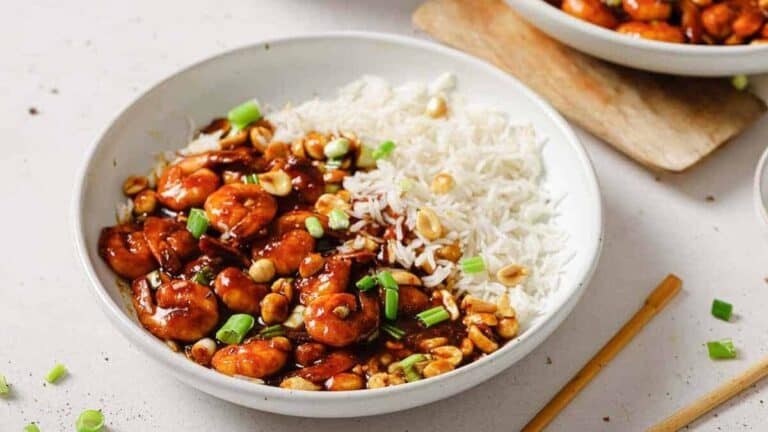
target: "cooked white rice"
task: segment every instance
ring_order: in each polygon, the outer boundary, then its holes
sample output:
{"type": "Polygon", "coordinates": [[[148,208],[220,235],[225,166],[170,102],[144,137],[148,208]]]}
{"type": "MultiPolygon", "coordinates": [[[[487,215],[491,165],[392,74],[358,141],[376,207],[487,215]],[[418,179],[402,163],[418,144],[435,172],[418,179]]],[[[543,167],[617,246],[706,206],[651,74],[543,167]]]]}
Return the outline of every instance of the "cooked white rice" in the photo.
{"type": "Polygon", "coordinates": [[[402,240],[402,225],[413,231],[418,208],[429,207],[435,211],[448,232],[444,238],[433,241],[420,237],[412,242],[397,241],[394,247],[398,263],[406,268],[428,262],[436,267],[435,273],[423,280],[427,286],[436,286],[452,275],[456,277],[456,289],[491,301],[506,292],[517,311],[523,329],[542,308],[548,295],[558,287],[565,238],[553,221],[554,203],[540,184],[543,169],[541,157],[542,143],[537,140],[532,127],[516,125],[504,114],[491,108],[470,104],[463,96],[453,93],[455,79],[447,73],[428,85],[412,82],[394,88],[381,78],[367,76],[342,88],[335,99],[310,101],[267,115],[278,131],[274,139],[288,142],[313,130],[327,133],[352,132],[364,143],[374,145],[389,139],[398,144],[389,160],[379,160],[377,169],[345,178],[344,184],[357,202],[351,210],[352,215],[362,220],[350,228],[359,231],[369,220],[397,225],[398,240],[402,240]],[[435,259],[435,249],[459,240],[464,257],[482,255],[488,271],[480,274],[466,275],[451,261],[435,259]],[[527,266],[531,275],[518,286],[506,287],[496,281],[495,274],[501,267],[512,263],[527,266]],[[448,118],[434,119],[424,114],[427,103],[433,95],[445,96],[449,107],[448,118]],[[456,187],[445,195],[436,195],[429,190],[434,175],[442,172],[449,173],[455,180],[456,187]],[[402,217],[395,219],[383,213],[387,206],[402,217]]]}

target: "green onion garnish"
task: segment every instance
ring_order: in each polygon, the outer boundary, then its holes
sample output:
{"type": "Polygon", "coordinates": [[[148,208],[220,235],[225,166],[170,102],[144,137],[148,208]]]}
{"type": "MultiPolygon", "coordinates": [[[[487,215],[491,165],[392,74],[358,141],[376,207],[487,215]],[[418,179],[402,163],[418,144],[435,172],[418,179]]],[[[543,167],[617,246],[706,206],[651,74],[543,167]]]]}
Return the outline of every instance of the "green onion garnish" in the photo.
{"type": "Polygon", "coordinates": [[[261,113],[258,104],[254,101],[248,101],[228,111],[228,121],[237,129],[243,129],[251,123],[260,119],[261,117],[261,113]]]}
{"type": "Polygon", "coordinates": [[[269,326],[260,330],[259,336],[264,339],[269,339],[273,337],[280,336],[284,335],[285,333],[283,326],[279,324],[275,325],[269,326]]]}
{"type": "Polygon", "coordinates": [[[338,138],[333,140],[326,144],[324,148],[324,152],[325,156],[329,159],[338,159],[343,157],[349,151],[350,143],[346,138],[338,138]]]}
{"type": "Polygon", "coordinates": [[[362,292],[368,291],[376,286],[376,278],[370,275],[367,275],[362,278],[356,282],[355,286],[362,292]]]}
{"type": "Polygon", "coordinates": [[[76,428],[77,432],[98,432],[104,427],[104,417],[101,411],[89,409],[82,412],[79,416],[76,422],[76,428]]]}
{"type": "Polygon", "coordinates": [[[202,285],[209,286],[214,277],[212,270],[206,266],[200,270],[193,276],[192,281],[202,285]]]}
{"type": "Polygon", "coordinates": [[[725,321],[729,321],[731,317],[733,308],[732,304],[726,302],[718,299],[714,299],[711,310],[712,315],[716,317],[725,321]]]}
{"type": "Polygon", "coordinates": [[[408,382],[412,382],[417,381],[422,379],[422,378],[416,370],[412,367],[404,367],[404,369],[403,369],[405,377],[408,382]]]}
{"type": "Polygon", "coordinates": [[[324,192],[326,193],[330,193],[332,194],[338,192],[341,188],[342,187],[338,184],[325,184],[324,187],[324,192]]]}
{"type": "Polygon", "coordinates": [[[376,166],[376,161],[373,157],[373,152],[374,150],[370,147],[365,145],[361,145],[360,152],[355,165],[359,168],[371,168],[376,166]]]}
{"type": "Polygon", "coordinates": [[[382,323],[380,328],[385,332],[395,339],[398,340],[402,339],[403,336],[405,336],[405,331],[394,325],[390,323],[382,323]]]}
{"type": "Polygon", "coordinates": [[[216,338],[220,341],[227,344],[236,344],[240,343],[247,333],[253,328],[255,321],[253,316],[246,314],[233,314],[216,333],[216,338]]]}
{"type": "Polygon", "coordinates": [[[187,229],[197,240],[207,231],[209,224],[209,220],[204,210],[196,208],[190,209],[189,216],[187,222],[187,229]]]}
{"type": "Polygon", "coordinates": [[[35,424],[34,423],[30,423],[30,424],[24,427],[23,431],[26,432],[40,432],[40,431],[39,427],[35,424]]]}
{"type": "Polygon", "coordinates": [[[732,77],[731,82],[732,86],[738,90],[742,91],[746,89],[749,84],[749,80],[747,76],[742,74],[740,75],[736,75],[732,77]]]}
{"type": "Polygon", "coordinates": [[[5,377],[1,373],[0,375],[0,396],[6,396],[10,393],[10,389],[8,385],[5,377]]]}
{"type": "Polygon", "coordinates": [[[398,290],[398,285],[391,273],[386,271],[382,271],[377,274],[377,278],[378,282],[383,288],[393,290],[398,290]]]}
{"type": "Polygon", "coordinates": [[[66,367],[62,364],[56,364],[48,373],[45,378],[47,382],[52,384],[57,381],[67,373],[66,367]]]}
{"type": "Polygon", "coordinates": [[[409,368],[413,367],[416,363],[421,362],[427,360],[427,357],[423,354],[418,353],[416,354],[412,354],[406,357],[398,362],[401,367],[405,368],[409,368]]]}
{"type": "Polygon", "coordinates": [[[374,150],[371,157],[375,160],[388,157],[392,152],[395,148],[395,142],[389,140],[382,143],[374,150]]]}
{"type": "Polygon", "coordinates": [[[399,294],[397,290],[391,289],[385,289],[385,317],[390,320],[394,320],[397,319],[398,304],[399,298],[399,294]]]}
{"type": "Polygon", "coordinates": [[[243,182],[247,184],[259,184],[259,180],[257,174],[250,174],[243,177],[243,182]]]}
{"type": "Polygon", "coordinates": [[[310,235],[314,238],[320,238],[324,236],[324,231],[322,225],[320,221],[317,217],[312,216],[305,219],[305,226],[310,235]]]}
{"type": "Polygon", "coordinates": [[[485,271],[485,264],[482,256],[474,256],[476,257],[467,258],[460,261],[460,265],[464,273],[471,274],[475,273],[479,273],[485,271]]]}
{"type": "Polygon", "coordinates": [[[438,306],[424,311],[416,315],[419,320],[427,327],[430,327],[447,320],[450,318],[450,315],[446,309],[442,306],[438,306]]]}
{"type": "Polygon", "coordinates": [[[152,288],[158,288],[161,284],[162,286],[162,281],[161,276],[159,270],[154,270],[146,275],[146,278],[152,288]]]}
{"type": "Polygon", "coordinates": [[[713,341],[707,342],[707,347],[710,359],[731,359],[736,357],[736,350],[731,339],[724,339],[719,341],[713,341]]]}
{"type": "Polygon", "coordinates": [[[349,228],[350,223],[348,215],[341,209],[332,209],[329,214],[329,227],[333,230],[341,230],[349,228]]]}

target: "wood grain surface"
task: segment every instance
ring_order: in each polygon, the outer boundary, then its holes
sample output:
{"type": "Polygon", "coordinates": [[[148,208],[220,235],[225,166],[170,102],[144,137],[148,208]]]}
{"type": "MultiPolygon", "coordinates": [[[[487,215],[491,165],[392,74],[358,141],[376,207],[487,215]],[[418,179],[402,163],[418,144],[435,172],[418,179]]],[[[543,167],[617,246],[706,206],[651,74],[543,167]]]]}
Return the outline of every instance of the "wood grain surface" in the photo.
{"type": "Polygon", "coordinates": [[[735,90],[726,79],[713,79],[669,76],[628,69],[585,55],[554,40],[527,23],[501,0],[430,0],[417,9],[413,16],[414,25],[440,41],[488,61],[511,74],[540,94],[571,121],[594,134],[638,162],[650,168],[675,172],[684,171],[745,129],[767,109],[765,103],[750,93],[735,90]]]}

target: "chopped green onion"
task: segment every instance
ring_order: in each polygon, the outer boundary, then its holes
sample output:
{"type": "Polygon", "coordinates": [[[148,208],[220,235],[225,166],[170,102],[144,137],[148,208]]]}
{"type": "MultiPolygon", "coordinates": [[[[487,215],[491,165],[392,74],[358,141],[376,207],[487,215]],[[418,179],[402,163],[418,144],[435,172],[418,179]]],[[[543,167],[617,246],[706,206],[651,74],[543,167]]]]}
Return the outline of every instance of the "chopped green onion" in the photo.
{"type": "Polygon", "coordinates": [[[729,321],[731,317],[733,308],[732,304],[726,302],[715,298],[712,304],[711,311],[712,315],[716,317],[725,321],[729,321]]]}
{"type": "Polygon", "coordinates": [[[325,184],[324,188],[324,192],[326,193],[330,193],[332,194],[338,192],[341,188],[342,187],[338,184],[325,184]]]}
{"type": "Polygon", "coordinates": [[[56,364],[48,373],[45,378],[47,382],[52,384],[57,381],[67,373],[66,367],[62,364],[56,364]]]}
{"type": "Polygon", "coordinates": [[[373,157],[373,152],[374,150],[370,147],[365,145],[361,145],[360,152],[358,157],[356,163],[357,168],[372,168],[376,166],[376,161],[373,157]]]}
{"type": "Polygon", "coordinates": [[[429,309],[417,314],[417,318],[427,327],[433,326],[449,319],[450,315],[446,309],[442,306],[439,306],[429,309]]]}
{"type": "Polygon", "coordinates": [[[200,270],[193,276],[192,281],[202,285],[209,286],[214,277],[212,270],[206,266],[200,270]]]}
{"type": "Polygon", "coordinates": [[[216,338],[220,341],[227,344],[239,344],[245,336],[253,327],[255,323],[255,319],[251,315],[245,314],[233,314],[216,333],[216,338]]]}
{"type": "Polygon", "coordinates": [[[4,375],[0,374],[0,396],[6,396],[10,393],[10,389],[7,383],[6,379],[4,375]]]}
{"type": "Polygon", "coordinates": [[[34,423],[30,423],[30,424],[24,427],[23,431],[26,432],[40,432],[40,431],[39,427],[35,424],[34,423]]]}
{"type": "Polygon", "coordinates": [[[405,335],[405,331],[394,325],[389,323],[385,323],[381,324],[381,330],[382,330],[394,338],[394,339],[399,340],[405,335]]]}
{"type": "Polygon", "coordinates": [[[474,256],[476,257],[467,258],[460,261],[460,265],[464,273],[471,274],[475,273],[479,273],[485,271],[485,264],[482,256],[474,256]]]}
{"type": "Polygon", "coordinates": [[[400,366],[404,368],[408,368],[413,367],[416,363],[421,362],[427,360],[427,358],[424,354],[416,353],[418,354],[413,354],[406,357],[398,362],[400,366]]]}
{"type": "Polygon", "coordinates": [[[408,382],[412,382],[417,381],[422,379],[422,378],[416,370],[412,367],[404,367],[404,369],[403,369],[405,377],[408,382]]]}
{"type": "Polygon", "coordinates": [[[391,273],[386,271],[382,271],[377,274],[377,278],[378,282],[383,288],[393,290],[398,290],[398,285],[391,273]]]}
{"type": "Polygon", "coordinates": [[[194,208],[190,210],[189,215],[187,222],[187,230],[192,234],[194,238],[198,239],[207,231],[209,224],[209,220],[204,210],[198,208],[194,208]]]}
{"type": "Polygon", "coordinates": [[[229,111],[227,117],[231,124],[237,129],[243,129],[251,123],[260,119],[261,117],[261,113],[258,105],[256,101],[247,101],[229,111]]]}
{"type": "Polygon", "coordinates": [[[101,431],[104,425],[104,417],[101,411],[89,409],[82,412],[79,416],[76,422],[76,428],[77,432],[96,432],[101,431]]]}
{"type": "Polygon", "coordinates": [[[324,148],[324,152],[325,156],[329,159],[337,159],[341,158],[346,155],[349,150],[350,144],[349,140],[345,138],[338,138],[333,140],[326,144],[324,148]]]}
{"type": "Polygon", "coordinates": [[[330,159],[326,161],[325,165],[325,169],[326,171],[340,168],[344,160],[340,159],[330,159]]]}
{"type": "Polygon", "coordinates": [[[356,282],[355,286],[362,292],[368,291],[376,286],[376,278],[370,275],[367,275],[362,278],[356,282]]]}
{"type": "Polygon", "coordinates": [[[738,75],[736,75],[732,77],[731,82],[732,86],[738,90],[741,91],[745,90],[748,86],[749,84],[749,80],[747,76],[742,74],[738,75]]]}
{"type": "Polygon", "coordinates": [[[350,223],[348,215],[341,209],[332,209],[329,214],[329,227],[333,230],[340,230],[349,228],[350,223]]]}
{"type": "Polygon", "coordinates": [[[736,350],[731,339],[724,339],[719,341],[713,341],[707,342],[707,347],[710,359],[731,359],[736,357],[736,350]]]}
{"type": "Polygon", "coordinates": [[[394,320],[397,319],[397,315],[399,298],[399,294],[397,290],[389,289],[385,289],[385,317],[390,320],[394,320]]]}
{"type": "Polygon", "coordinates": [[[243,182],[247,184],[259,184],[259,180],[257,174],[250,174],[243,177],[243,182]]]}
{"type": "Polygon", "coordinates": [[[375,160],[388,157],[392,152],[395,148],[395,143],[391,139],[380,144],[377,149],[374,150],[371,157],[375,160]]]}
{"type": "Polygon", "coordinates": [[[269,326],[260,330],[259,336],[264,339],[269,339],[273,337],[280,336],[284,335],[285,333],[283,326],[279,324],[275,325],[269,326]]]}
{"type": "Polygon", "coordinates": [[[146,275],[147,280],[152,288],[158,288],[161,284],[162,286],[162,281],[161,276],[159,270],[154,270],[146,275]]]}
{"type": "Polygon", "coordinates": [[[305,226],[310,235],[314,238],[320,238],[324,236],[324,231],[322,225],[320,221],[317,217],[312,216],[305,219],[305,226]]]}

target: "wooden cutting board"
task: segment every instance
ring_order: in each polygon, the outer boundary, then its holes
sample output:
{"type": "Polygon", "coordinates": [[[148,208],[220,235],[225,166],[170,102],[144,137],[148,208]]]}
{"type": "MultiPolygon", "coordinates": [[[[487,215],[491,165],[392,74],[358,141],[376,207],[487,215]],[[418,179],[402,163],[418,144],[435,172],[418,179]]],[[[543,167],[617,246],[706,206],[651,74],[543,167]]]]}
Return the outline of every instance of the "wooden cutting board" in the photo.
{"type": "Polygon", "coordinates": [[[681,172],[692,166],[721,145],[741,132],[766,110],[765,103],[750,93],[735,90],[726,79],[710,79],[668,76],[633,70],[601,61],[563,45],[528,24],[501,0],[429,0],[413,14],[414,25],[439,40],[490,62],[511,74],[547,99],[567,118],[602,139],[641,164],[654,169],[681,172]]]}

